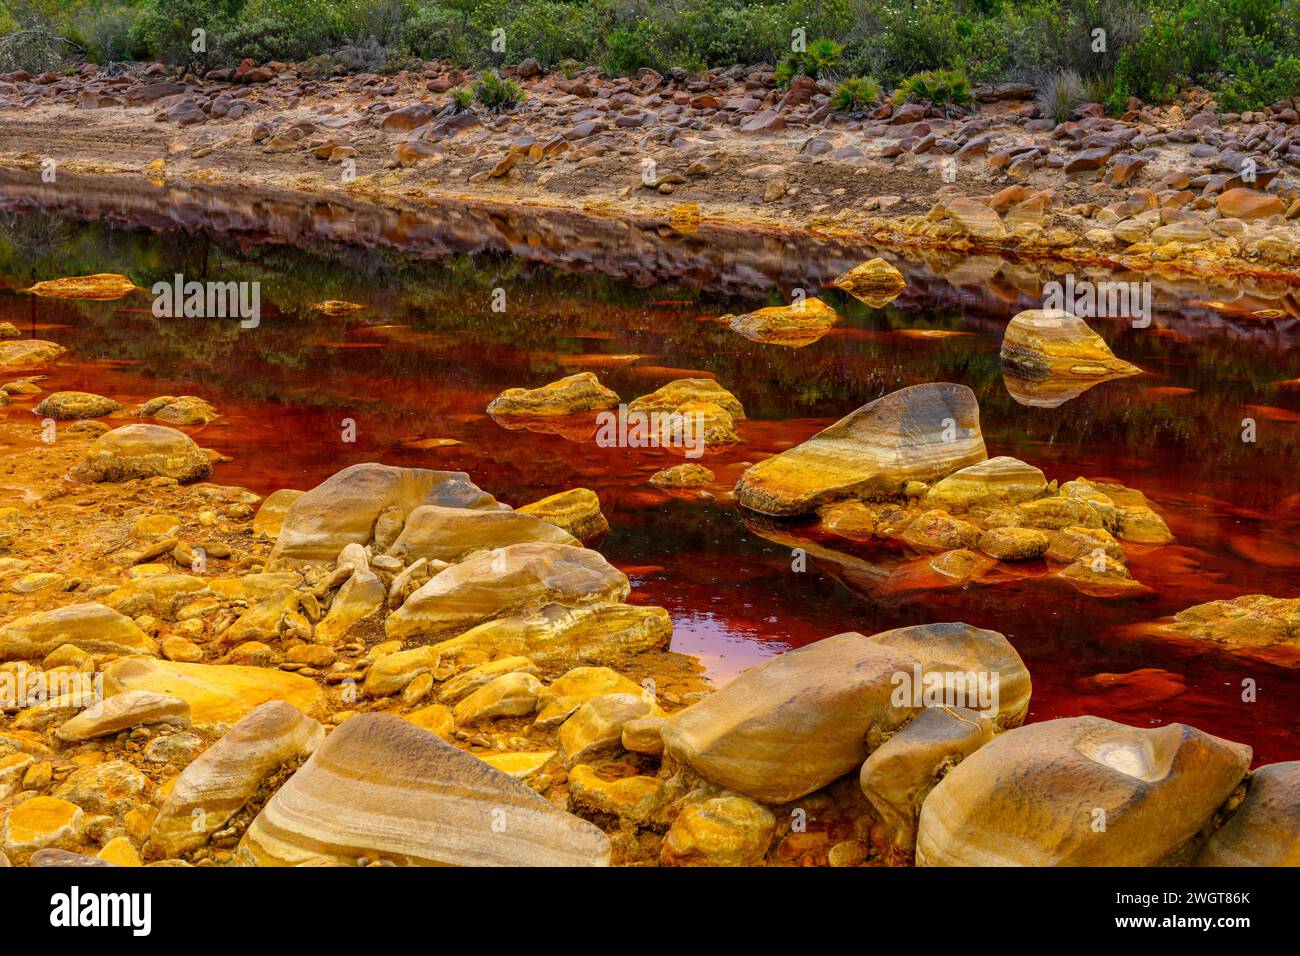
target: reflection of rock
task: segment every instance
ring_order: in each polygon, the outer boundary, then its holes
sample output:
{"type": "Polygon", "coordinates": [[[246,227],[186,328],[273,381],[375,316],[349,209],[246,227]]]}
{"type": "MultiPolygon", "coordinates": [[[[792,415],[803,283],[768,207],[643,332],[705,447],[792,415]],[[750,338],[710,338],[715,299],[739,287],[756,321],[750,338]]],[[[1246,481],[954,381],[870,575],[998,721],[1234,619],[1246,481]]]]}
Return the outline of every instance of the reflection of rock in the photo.
{"type": "Polygon", "coordinates": [[[929,481],[988,458],[979,425],[979,410],[973,392],[965,386],[941,382],[903,388],[865,405],[803,443],[746,470],[735,487],[738,501],[747,508],[769,515],[796,515],[815,510],[819,505],[841,499],[893,496],[910,480],[929,481]]]}
{"type": "Polygon", "coordinates": [[[936,866],[1041,865],[1147,866],[1178,858],[1176,853],[1203,829],[1245,776],[1252,750],[1180,724],[1150,729],[1130,727],[1095,717],[1077,717],[1035,723],[1004,733],[966,758],[940,782],[921,806],[916,863],[936,866]]]}
{"type": "Polygon", "coordinates": [[[362,857],[415,865],[605,866],[612,851],[607,837],[593,825],[554,806],[523,783],[411,723],[392,716],[366,714],[344,721],[270,800],[248,830],[241,845],[260,865],[288,865],[322,859],[353,865],[362,857]]]}
{"type": "Polygon", "coordinates": [[[563,416],[588,411],[611,408],[619,404],[619,395],[601,385],[594,373],[581,372],[534,389],[510,388],[498,395],[487,407],[488,414],[519,417],[542,417],[563,416]]]}
{"type": "Polygon", "coordinates": [[[795,348],[803,347],[818,341],[840,318],[835,310],[817,298],[809,298],[793,305],[763,308],[743,315],[722,317],[734,331],[753,341],[795,348]]]}
{"type": "Polygon", "coordinates": [[[847,292],[873,308],[880,308],[892,301],[906,288],[906,281],[903,276],[892,264],[881,258],[874,258],[857,266],[836,278],[831,285],[847,292]]]}
{"type": "Polygon", "coordinates": [[[1001,358],[1009,392],[1021,403],[1053,408],[1099,382],[1140,373],[1140,369],[1116,357],[1102,338],[1090,329],[1083,320],[1067,312],[1056,310],[1026,310],[1015,316],[1005,330],[1001,351],[1001,358]]]}
{"type": "Polygon", "coordinates": [[[84,482],[118,482],[141,478],[168,477],[183,482],[205,479],[212,474],[212,465],[207,454],[187,435],[169,427],[144,424],[132,424],[117,428],[102,435],[91,445],[84,460],[69,472],[73,479],[84,482]]]}
{"type": "Polygon", "coordinates": [[[1245,799],[1220,830],[1212,836],[1194,863],[1198,866],[1300,866],[1300,760],[1263,766],[1252,772],[1245,799]]]}

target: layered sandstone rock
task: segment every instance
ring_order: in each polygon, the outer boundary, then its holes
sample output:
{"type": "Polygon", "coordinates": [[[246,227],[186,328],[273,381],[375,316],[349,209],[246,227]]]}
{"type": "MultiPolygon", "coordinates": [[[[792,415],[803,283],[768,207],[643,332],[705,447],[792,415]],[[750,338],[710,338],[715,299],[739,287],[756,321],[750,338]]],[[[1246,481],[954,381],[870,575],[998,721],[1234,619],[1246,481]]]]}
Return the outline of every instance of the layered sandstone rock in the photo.
{"type": "Polygon", "coordinates": [[[738,399],[714,380],[702,378],[686,378],[672,381],[653,392],[635,399],[628,404],[629,411],[648,412],[652,411],[669,412],[677,411],[686,406],[711,404],[719,407],[735,421],[744,420],[745,414],[742,405],[738,399]]]}
{"type": "Polygon", "coordinates": [[[775,817],[765,806],[743,797],[731,795],[689,804],[678,814],[665,837],[661,850],[661,864],[668,866],[750,866],[760,862],[768,849],[775,831],[775,817]]]}
{"type": "Polygon", "coordinates": [[[958,764],[929,795],[921,809],[916,856],[918,865],[1150,866],[1172,858],[1207,824],[1245,776],[1252,755],[1249,747],[1220,739],[1181,724],[1139,729],[1092,716],[1036,722],[1001,735],[958,764]]]}
{"type": "Polygon", "coordinates": [[[64,742],[75,743],[109,735],[141,725],[167,723],[185,727],[191,722],[190,707],[186,701],[169,695],[146,690],[128,690],[109,697],[71,718],[56,730],[55,736],[64,742]]]}
{"type": "Polygon", "coordinates": [[[332,561],[348,543],[370,544],[381,516],[390,517],[399,529],[409,514],[422,504],[493,512],[505,508],[472,483],[465,473],[394,467],[375,463],[364,463],[347,467],[290,503],[282,519],[272,561],[283,559],[306,561],[332,561]]]}
{"type": "Polygon", "coordinates": [[[849,293],[872,308],[880,308],[892,301],[906,288],[906,281],[901,272],[889,262],[881,258],[874,258],[855,267],[833,280],[832,285],[849,293]]]}
{"type": "Polygon", "coordinates": [[[1028,310],[1015,315],[1006,328],[1001,349],[1001,358],[1004,368],[1027,379],[1105,379],[1140,374],[1139,368],[1116,357],[1103,339],[1089,328],[1083,320],[1068,312],[1057,310],[1028,310]]]}
{"type": "Polygon", "coordinates": [[[554,806],[524,784],[408,722],[388,715],[362,715],[343,722],[272,798],[250,826],[241,845],[259,865],[288,865],[322,859],[351,865],[361,858],[380,858],[404,865],[605,866],[612,852],[608,839],[597,827],[554,806]]]}
{"type": "Polygon", "coordinates": [[[513,388],[505,390],[488,405],[487,410],[490,415],[514,417],[553,417],[611,408],[619,404],[619,395],[601,384],[594,373],[582,372],[533,389],[513,388]]]}
{"type": "Polygon", "coordinates": [[[774,344],[792,348],[801,348],[816,342],[838,322],[839,314],[819,298],[809,298],[792,305],[769,307],[740,315],[723,316],[720,320],[728,323],[729,327],[750,340],[766,344],[774,344]]]}
{"type": "Polygon", "coordinates": [[[575,488],[545,498],[516,509],[518,513],[531,515],[553,525],[582,542],[587,542],[599,537],[609,531],[609,524],[602,512],[600,501],[595,492],[585,488],[575,488]]]}
{"type": "Polygon", "coordinates": [[[912,673],[916,658],[853,632],[827,638],[751,667],[719,691],[671,716],[661,728],[665,752],[716,784],[769,803],[782,803],[807,794],[860,766],[871,747],[904,723],[912,713],[912,707],[895,707],[891,702],[894,674],[912,673]]]}
{"type": "Polygon", "coordinates": [[[419,558],[455,562],[474,550],[498,548],[528,542],[561,545],[580,546],[580,541],[555,525],[528,514],[508,511],[481,511],[425,505],[413,510],[407,518],[401,533],[386,553],[409,563],[419,558]]]}
{"type": "Polygon", "coordinates": [[[173,428],[148,424],[130,424],[112,430],[99,437],[90,447],[84,460],[71,470],[70,475],[75,480],[85,482],[113,482],[160,477],[172,478],[181,482],[201,480],[212,475],[212,465],[208,455],[188,436],[173,428]]]}
{"type": "Polygon", "coordinates": [[[197,729],[224,732],[260,704],[274,700],[286,701],[305,713],[315,716],[325,712],[325,696],[319,684],[307,678],[287,672],[258,667],[173,662],[141,658],[126,658],[109,665],[104,672],[105,693],[110,696],[129,690],[148,690],[178,698],[189,704],[192,722],[197,729]]]}
{"type": "Polygon", "coordinates": [[[961,469],[940,480],[929,488],[923,499],[925,506],[955,513],[1002,504],[1014,504],[1046,494],[1047,483],[1044,474],[1040,469],[1012,457],[998,456],[961,469]]]}
{"type": "Polygon", "coordinates": [[[973,393],[968,387],[941,382],[904,388],[867,404],[803,443],[746,470],[735,487],[737,499],[745,507],[771,516],[801,515],[838,499],[897,495],[909,480],[930,481],[988,458],[979,425],[979,410],[973,393]]]}
{"type": "Polygon", "coordinates": [[[575,608],[551,604],[530,615],[501,618],[483,623],[454,638],[437,644],[436,649],[447,659],[467,659],[494,654],[523,656],[539,664],[563,660],[603,661],[668,647],[672,634],[672,621],[664,608],[613,604],[604,604],[575,608]]]}
{"type": "Polygon", "coordinates": [[[540,609],[551,603],[574,607],[604,603],[618,603],[626,598],[630,590],[627,578],[593,550],[565,545],[526,543],[477,554],[439,573],[415,591],[397,611],[388,616],[385,627],[390,638],[404,638],[412,636],[443,637],[464,631],[487,620],[540,609]]]}
{"type": "Polygon", "coordinates": [[[1245,799],[1228,820],[1209,840],[1194,863],[1199,866],[1300,866],[1300,760],[1263,766],[1251,773],[1245,799]]]}
{"type": "Polygon", "coordinates": [[[98,602],[70,605],[21,617],[0,628],[0,660],[30,660],[44,657],[62,645],[71,644],[90,654],[157,655],[159,646],[130,618],[98,602]]]}
{"type": "Polygon", "coordinates": [[[224,827],[228,820],[251,800],[265,779],[287,761],[311,753],[325,737],[321,725],[284,701],[268,701],[253,709],[181,773],[155,818],[150,834],[150,843],[166,858],[206,844],[211,835],[224,827]]]}

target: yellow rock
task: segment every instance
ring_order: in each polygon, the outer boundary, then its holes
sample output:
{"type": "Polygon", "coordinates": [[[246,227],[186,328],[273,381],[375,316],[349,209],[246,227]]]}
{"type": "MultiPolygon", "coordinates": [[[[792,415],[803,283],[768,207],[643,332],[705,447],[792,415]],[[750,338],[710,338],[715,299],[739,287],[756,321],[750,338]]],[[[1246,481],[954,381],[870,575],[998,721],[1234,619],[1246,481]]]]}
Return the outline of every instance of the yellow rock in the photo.
{"type": "Polygon", "coordinates": [[[67,277],[39,282],[26,290],[37,296],[68,299],[105,300],[119,299],[132,292],[137,288],[128,277],[114,274],[96,274],[76,277],[67,277]]]}
{"type": "Polygon", "coordinates": [[[746,314],[723,317],[732,330],[751,340],[766,344],[774,344],[792,348],[804,347],[817,341],[838,321],[839,317],[835,310],[818,298],[809,298],[791,305],[764,308],[746,314]]]}
{"type": "Polygon", "coordinates": [[[1001,349],[1001,358],[1004,368],[1028,379],[1106,379],[1139,374],[1141,369],[1116,357],[1103,339],[1089,328],[1084,321],[1071,313],[1059,310],[1026,310],[1016,315],[1006,328],[1001,349]]]}
{"type": "Polygon", "coordinates": [[[274,538],[278,537],[281,525],[290,505],[305,493],[295,489],[280,489],[268,496],[261,504],[253,522],[253,531],[274,538]]]}
{"type": "Polygon", "coordinates": [[[140,658],[129,658],[112,663],[104,672],[106,694],[111,695],[132,689],[149,690],[179,698],[190,704],[192,725],[201,730],[216,730],[228,728],[261,703],[272,700],[285,700],[307,715],[315,717],[325,713],[326,701],[324,692],[313,680],[287,672],[256,667],[173,662],[140,658]]]}
{"type": "Polygon", "coordinates": [[[575,488],[548,497],[516,509],[518,513],[528,514],[554,525],[578,540],[584,542],[600,536],[609,530],[609,525],[601,510],[601,504],[595,492],[585,488],[575,488]]]}
{"type": "Polygon", "coordinates": [[[582,372],[534,389],[514,388],[505,390],[491,402],[487,409],[489,414],[504,416],[560,416],[614,407],[619,404],[619,395],[601,385],[594,373],[582,372]]]}
{"type": "Polygon", "coordinates": [[[654,411],[667,412],[676,411],[690,404],[713,404],[720,408],[736,422],[745,419],[743,407],[738,399],[714,380],[705,378],[686,378],[671,381],[654,392],[635,399],[628,404],[628,410],[646,412],[654,411]]]}
{"type": "Polygon", "coordinates": [[[90,654],[112,654],[151,655],[157,653],[158,645],[128,617],[100,603],[71,605],[22,617],[0,628],[0,660],[41,658],[62,645],[71,644],[90,654]]]}
{"type": "Polygon", "coordinates": [[[896,267],[882,258],[874,258],[857,266],[836,278],[832,285],[849,293],[873,308],[880,308],[892,301],[906,288],[906,280],[896,267]]]}
{"type": "Polygon", "coordinates": [[[181,523],[179,519],[171,515],[143,515],[132,524],[131,533],[133,537],[144,539],[173,536],[181,529],[181,523]]]}
{"type": "Polygon", "coordinates": [[[536,663],[563,660],[601,661],[668,647],[672,634],[672,621],[664,608],[613,604],[600,604],[574,609],[551,604],[533,615],[501,618],[477,626],[457,637],[435,645],[445,659],[464,660],[483,655],[505,655],[526,657],[536,663]]]}
{"type": "Polygon", "coordinates": [[[100,851],[97,855],[97,859],[119,866],[130,867],[137,867],[143,865],[139,854],[129,839],[123,836],[119,836],[109,841],[100,851]]]}
{"type": "Polygon", "coordinates": [[[609,780],[603,779],[591,765],[578,764],[568,772],[569,802],[577,807],[612,814],[637,824],[648,824],[658,807],[664,783],[655,777],[636,775],[609,780]]]}
{"type": "Polygon", "coordinates": [[[760,862],[768,849],[775,831],[775,818],[765,806],[744,797],[733,796],[716,798],[688,805],[679,813],[665,837],[661,850],[661,864],[672,866],[749,866],[760,862]]]}
{"type": "Polygon", "coordinates": [[[570,670],[547,686],[540,696],[536,725],[543,728],[557,726],[563,723],[581,706],[588,701],[611,694],[642,695],[643,691],[641,687],[626,677],[607,667],[578,667],[570,670]]]}
{"type": "Polygon", "coordinates": [[[432,704],[402,716],[404,719],[435,734],[445,740],[449,740],[455,729],[455,720],[451,710],[446,706],[439,704],[432,704]]]}
{"type": "Polygon", "coordinates": [[[80,841],[85,820],[83,811],[76,804],[55,797],[39,796],[14,805],[9,809],[2,835],[2,846],[6,852],[15,855],[27,855],[31,852],[45,847],[74,848],[80,841]]]}
{"type": "Polygon", "coordinates": [[[533,776],[549,763],[557,751],[550,751],[489,753],[478,755],[481,760],[496,769],[516,779],[525,780],[533,776]]]}

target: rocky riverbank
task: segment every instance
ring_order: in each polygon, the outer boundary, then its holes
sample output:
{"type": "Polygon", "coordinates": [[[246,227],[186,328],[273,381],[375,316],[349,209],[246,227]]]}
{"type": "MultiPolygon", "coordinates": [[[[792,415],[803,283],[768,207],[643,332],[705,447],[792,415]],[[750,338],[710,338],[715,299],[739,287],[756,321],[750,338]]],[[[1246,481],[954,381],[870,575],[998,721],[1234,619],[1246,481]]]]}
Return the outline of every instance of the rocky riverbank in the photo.
{"type": "Polygon", "coordinates": [[[1121,118],[1108,118],[1093,103],[1062,124],[1042,116],[1029,88],[1008,86],[981,89],[972,109],[944,112],[913,103],[852,116],[831,111],[826,88],[806,78],[779,90],[770,71],[736,68],[696,78],[643,71],[635,78],[605,79],[592,72],[519,76],[528,97],[516,112],[503,115],[455,111],[448,92],[471,76],[433,63],[422,72],[312,79],[288,64],[246,65],[200,78],[175,76],[155,63],[107,73],[88,66],[75,76],[10,74],[0,78],[0,165],[42,176],[60,172],[150,177],[161,183],[210,183],[290,189],[321,199],[353,197],[388,205],[454,198],[656,219],[688,232],[701,222],[731,223],[776,233],[798,230],[906,247],[976,251],[1177,275],[1300,278],[1300,142],[1294,102],[1249,114],[1218,113],[1195,91],[1167,108],[1134,102],[1121,118]]]}
{"type": "MultiPolygon", "coordinates": [[[[636,602],[627,577],[599,553],[606,524],[597,495],[577,488],[511,508],[463,473],[356,463],[311,489],[283,489],[265,497],[219,483],[223,458],[177,428],[221,413],[197,396],[162,396],[133,410],[91,393],[44,393],[36,375],[5,383],[10,402],[42,406],[46,421],[0,421],[0,437],[20,449],[0,460],[4,556],[0,557],[0,676],[13,694],[0,715],[0,860],[14,865],[402,865],[415,864],[662,865],[1293,864],[1300,858],[1300,788],[1293,762],[1250,770],[1251,748],[1180,724],[1145,730],[1087,716],[1027,724],[1032,676],[1003,634],[961,623],[933,623],[866,635],[847,631],[756,665],[718,691],[708,686],[693,660],[674,653],[668,612],[636,602]]],[[[1078,480],[1055,487],[1028,463],[988,456],[971,393],[937,382],[886,395],[801,445],[754,465],[737,484],[737,501],[779,523],[811,511],[841,531],[887,537],[926,554],[1018,562],[1068,544],[1078,577],[1112,572],[1127,545],[1164,543],[1169,530],[1136,490],[1078,480]]],[[[1258,642],[1289,642],[1293,602],[1257,600],[1182,614],[1172,628],[1205,644],[1258,642]]],[[[745,410],[715,382],[683,379],[637,400],[643,407],[705,410],[736,425],[745,410]]],[[[557,389],[507,392],[507,411],[535,416],[611,402],[593,377],[557,389]]],[[[1045,346],[1026,333],[1012,340],[1021,365],[1066,358],[1069,343],[1045,346]]],[[[0,356],[39,367],[60,353],[56,343],[27,343],[0,356]]],[[[1068,325],[1077,355],[1094,347],[1085,329],[1068,325]]],[[[1056,331],[1062,319],[1047,312],[1022,321],[1056,331]]],[[[663,483],[692,481],[687,465],[663,483]]]]}

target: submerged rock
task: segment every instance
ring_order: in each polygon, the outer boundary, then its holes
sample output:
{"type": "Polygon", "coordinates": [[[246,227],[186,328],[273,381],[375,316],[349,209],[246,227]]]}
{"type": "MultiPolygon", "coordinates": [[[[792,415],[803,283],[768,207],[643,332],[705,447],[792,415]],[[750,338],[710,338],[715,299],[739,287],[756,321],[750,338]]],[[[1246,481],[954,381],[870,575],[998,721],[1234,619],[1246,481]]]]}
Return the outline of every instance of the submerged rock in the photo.
{"type": "Polygon", "coordinates": [[[548,604],[572,606],[622,602],[629,593],[628,579],[595,551],[566,545],[526,543],[477,554],[437,574],[413,593],[399,609],[387,618],[386,629],[390,639],[415,636],[442,637],[462,632],[487,620],[542,608],[548,604]]]}
{"type": "Polygon", "coordinates": [[[130,424],[112,430],[99,437],[90,447],[86,458],[71,470],[70,475],[74,480],[85,482],[116,482],[157,477],[169,477],[181,482],[196,481],[208,478],[213,470],[209,457],[193,440],[178,430],[163,426],[144,424],[130,424]]]}
{"type": "Polygon", "coordinates": [[[1300,760],[1263,766],[1251,773],[1245,799],[1228,820],[1210,839],[1195,861],[1196,866],[1300,866],[1300,760]]]}
{"type": "Polygon", "coordinates": [[[1139,374],[1141,369],[1116,357],[1102,338],[1090,329],[1084,321],[1068,312],[1057,310],[1026,310],[1015,316],[1005,329],[1001,352],[1003,367],[1022,377],[1032,379],[1061,378],[1107,379],[1139,374]]]}
{"type": "Polygon", "coordinates": [[[729,327],[752,341],[794,348],[804,347],[817,341],[837,323],[839,316],[835,310],[818,298],[809,298],[793,305],[770,307],[739,315],[723,316],[720,320],[728,323],[729,327]]]}
{"type": "Polygon", "coordinates": [[[46,365],[63,355],[67,350],[57,343],[34,339],[17,339],[19,340],[0,341],[0,367],[17,368],[33,368],[46,365]]]}
{"type": "Polygon", "coordinates": [[[901,272],[889,262],[881,258],[874,258],[857,266],[833,280],[833,286],[849,293],[872,308],[882,308],[897,297],[906,287],[906,281],[901,272]]]}
{"type": "Polygon", "coordinates": [[[547,497],[516,509],[518,513],[530,515],[554,525],[583,543],[597,538],[609,531],[609,525],[601,510],[600,500],[596,493],[586,488],[576,488],[547,497]]]}
{"type": "Polygon", "coordinates": [[[465,473],[394,467],[375,463],[362,463],[345,468],[290,503],[284,514],[271,560],[333,561],[342,549],[350,543],[364,545],[371,542],[381,513],[388,512],[400,523],[418,506],[427,505],[487,511],[505,509],[494,498],[474,485],[465,473]]]}
{"type": "Polygon", "coordinates": [[[580,541],[555,525],[528,514],[508,511],[480,511],[423,504],[410,513],[399,536],[386,553],[409,563],[419,558],[455,562],[474,550],[492,549],[530,542],[580,547],[580,541]]]}
{"type": "Polygon", "coordinates": [[[196,396],[159,396],[139,406],[132,414],[141,417],[151,417],[170,424],[183,425],[194,425],[205,424],[216,418],[218,414],[214,406],[205,400],[196,396]]]}
{"type": "Polygon", "coordinates": [[[1076,717],[1037,722],[1001,735],[959,763],[927,797],[920,813],[916,859],[919,866],[1150,866],[1168,860],[1203,829],[1245,776],[1252,750],[1181,724],[1138,729],[1095,717],[1076,717]]]}
{"type": "Polygon", "coordinates": [[[486,407],[490,415],[504,416],[562,416],[588,411],[612,408],[620,403],[619,395],[601,384],[593,372],[581,372],[534,389],[514,388],[502,392],[486,407]]]}
{"type": "Polygon", "coordinates": [[[946,383],[933,383],[904,388],[865,405],[800,445],[757,464],[744,472],[736,486],[737,500],[746,507],[764,514],[782,516],[803,514],[840,499],[896,495],[909,480],[931,481],[988,458],[979,425],[979,411],[973,392],[965,386],[946,383]]]}
{"type": "Polygon", "coordinates": [[[657,487],[689,489],[710,487],[716,479],[713,472],[705,466],[692,463],[685,463],[660,470],[650,477],[649,483],[657,487]]]}
{"type": "Polygon", "coordinates": [[[49,394],[32,411],[39,416],[63,420],[96,418],[108,415],[121,409],[121,404],[113,399],[91,393],[76,391],[61,391],[49,394]]]}
{"type": "Polygon", "coordinates": [[[322,859],[345,864],[378,857],[401,865],[607,866],[612,852],[608,838],[595,826],[556,807],[522,783],[405,720],[386,715],[361,715],[343,722],[262,809],[240,844],[259,865],[290,865],[322,859]]]}
{"type": "Polygon", "coordinates": [[[1244,649],[1279,647],[1300,651],[1300,598],[1274,598],[1260,593],[1196,605],[1176,613],[1170,623],[1159,625],[1156,629],[1172,634],[1244,649]]]}

